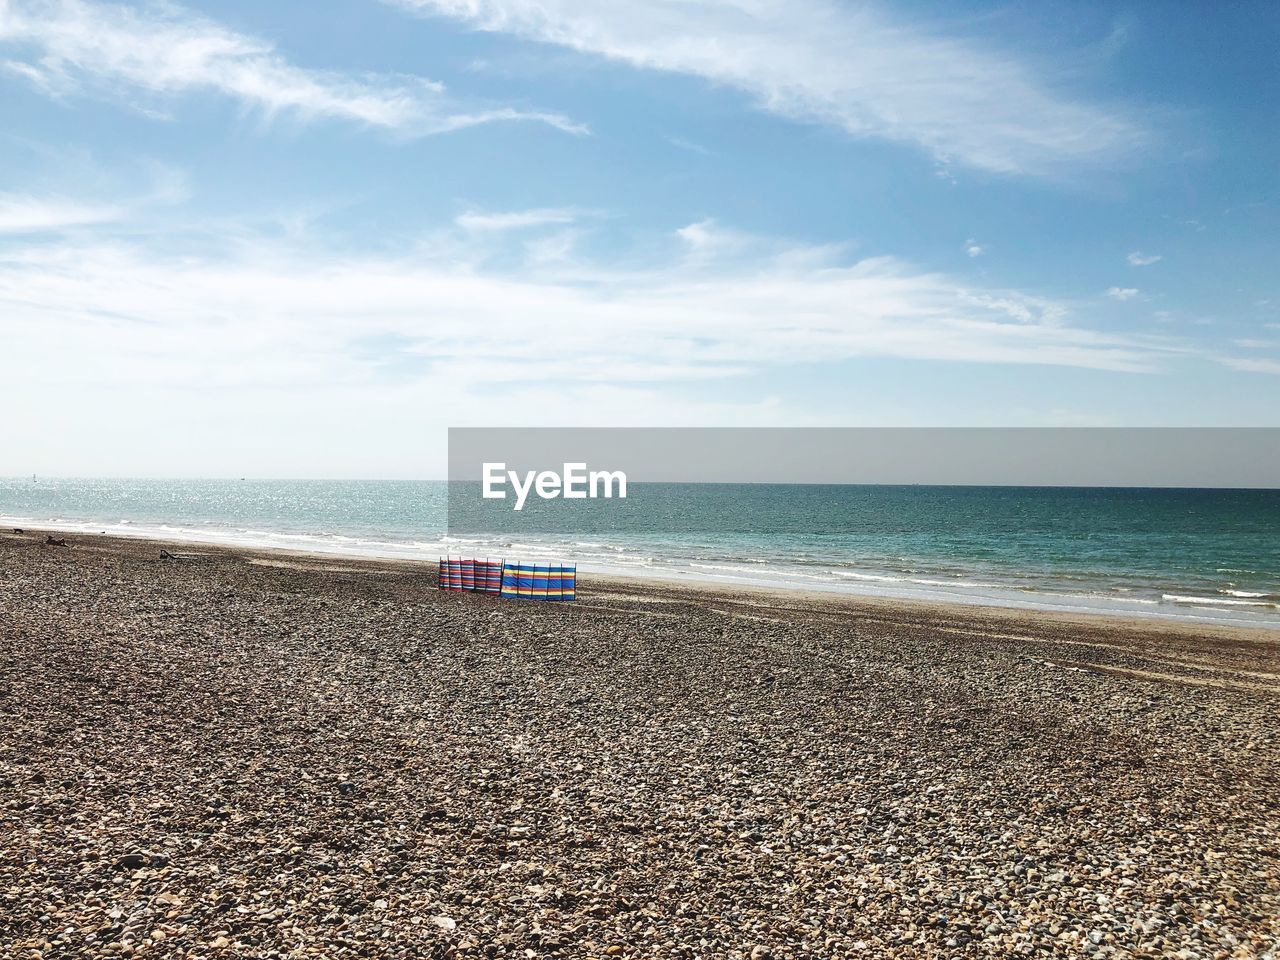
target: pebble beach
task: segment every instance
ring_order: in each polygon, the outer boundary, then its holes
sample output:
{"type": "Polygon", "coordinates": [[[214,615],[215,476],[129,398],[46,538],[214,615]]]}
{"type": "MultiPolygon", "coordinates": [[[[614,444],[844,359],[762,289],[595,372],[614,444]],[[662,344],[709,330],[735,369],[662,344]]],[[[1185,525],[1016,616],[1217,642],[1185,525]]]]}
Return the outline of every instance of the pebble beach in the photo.
{"type": "Polygon", "coordinates": [[[580,577],[577,603],[528,603],[437,591],[433,566],[217,549],[68,534],[62,547],[31,531],[0,536],[0,957],[506,958],[1093,957],[1269,958],[1280,954],[1280,631],[1128,621],[580,577]]]}

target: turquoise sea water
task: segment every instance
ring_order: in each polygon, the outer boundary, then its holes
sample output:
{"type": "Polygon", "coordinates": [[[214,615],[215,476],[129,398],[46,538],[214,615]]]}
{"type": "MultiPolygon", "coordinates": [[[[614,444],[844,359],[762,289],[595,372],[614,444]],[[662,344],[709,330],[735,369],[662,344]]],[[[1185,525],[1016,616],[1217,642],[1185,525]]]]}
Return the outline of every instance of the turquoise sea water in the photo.
{"type": "Polygon", "coordinates": [[[1280,491],[728,484],[632,484],[627,501],[531,502],[526,516],[480,513],[448,522],[449,490],[444,482],[86,480],[29,478],[0,480],[0,523],[361,555],[434,559],[444,553],[529,560],[576,560],[584,570],[954,601],[1280,625],[1280,491]]]}

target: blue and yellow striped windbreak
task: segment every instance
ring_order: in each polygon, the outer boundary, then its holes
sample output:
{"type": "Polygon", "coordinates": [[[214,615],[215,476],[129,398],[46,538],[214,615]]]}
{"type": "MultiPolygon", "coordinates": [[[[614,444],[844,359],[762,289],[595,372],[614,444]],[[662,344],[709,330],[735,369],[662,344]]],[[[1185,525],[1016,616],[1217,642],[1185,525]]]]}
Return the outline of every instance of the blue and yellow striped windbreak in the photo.
{"type": "Polygon", "coordinates": [[[503,570],[501,592],[503,597],[522,599],[549,600],[576,600],[576,565],[566,565],[506,563],[503,570]]]}

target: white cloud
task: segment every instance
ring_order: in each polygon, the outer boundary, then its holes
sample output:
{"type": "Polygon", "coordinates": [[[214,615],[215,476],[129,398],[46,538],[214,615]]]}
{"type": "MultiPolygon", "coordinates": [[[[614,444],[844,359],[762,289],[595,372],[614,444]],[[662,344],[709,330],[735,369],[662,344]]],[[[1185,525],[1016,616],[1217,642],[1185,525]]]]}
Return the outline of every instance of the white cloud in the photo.
{"type": "Polygon", "coordinates": [[[696,249],[704,248],[714,244],[717,233],[714,221],[710,219],[694,222],[676,230],[675,234],[690,246],[696,249]]]}
{"type": "Polygon", "coordinates": [[[123,219],[127,209],[117,205],[88,203],[57,196],[26,196],[18,194],[0,194],[0,234],[40,232],[106,223],[123,219]]]}
{"type": "Polygon", "coordinates": [[[302,68],[289,62],[269,42],[235,32],[171,3],[159,3],[140,8],[76,0],[0,0],[0,51],[5,67],[55,97],[83,91],[122,99],[145,112],[155,114],[146,101],[200,91],[216,91],[272,118],[287,113],[302,119],[335,118],[414,135],[438,133],[495,121],[526,120],[546,123],[569,132],[584,133],[584,128],[555,113],[521,111],[508,107],[465,109],[446,99],[441,85],[416,77],[378,77],[302,68]]]}
{"type": "Polygon", "coordinates": [[[560,224],[567,224],[575,222],[580,214],[575,210],[563,208],[540,208],[519,211],[497,212],[483,212],[471,211],[461,214],[455,218],[455,223],[464,229],[471,231],[506,231],[560,224]]]}
{"type": "Polygon", "coordinates": [[[1097,162],[1114,162],[1147,144],[1148,133],[1127,111],[1085,103],[1050,87],[1034,64],[1009,52],[901,23],[871,4],[841,5],[829,0],[719,0],[699,3],[651,0],[605,3],[594,0],[387,0],[420,13],[455,18],[482,30],[508,33],[647,68],[697,76],[748,93],[764,110],[799,121],[829,124],[857,136],[909,143],[925,149],[946,167],[956,162],[1000,173],[1053,174],[1097,162]]]}
{"type": "Polygon", "coordinates": [[[1139,251],[1135,251],[1128,254],[1127,261],[1134,266],[1145,266],[1153,264],[1163,259],[1161,255],[1153,255],[1144,254],[1139,251]]]}
{"type": "Polygon", "coordinates": [[[107,201],[52,193],[0,193],[0,234],[35,234],[98,227],[128,220],[135,216],[144,208],[160,204],[177,204],[188,197],[185,178],[177,171],[161,165],[152,165],[150,171],[153,181],[150,191],[144,194],[107,201]]]}
{"type": "Polygon", "coordinates": [[[1135,288],[1122,288],[1113,286],[1106,291],[1107,296],[1122,302],[1131,300],[1135,298],[1139,295],[1140,291],[1135,288]]]}
{"type": "Polygon", "coordinates": [[[971,239],[965,243],[965,253],[971,258],[976,258],[983,255],[985,251],[984,247],[979,244],[975,241],[971,239]]]}
{"type": "Polygon", "coordinates": [[[704,156],[711,156],[711,151],[703,145],[694,142],[683,138],[670,136],[666,138],[668,143],[682,150],[704,156]]]}
{"type": "Polygon", "coordinates": [[[584,258],[567,239],[554,251],[531,249],[531,241],[556,238],[566,231],[437,231],[423,245],[389,254],[351,255],[308,233],[222,222],[166,233],[161,223],[129,221],[0,244],[0,299],[6,366],[0,397],[40,398],[9,430],[30,470],[209,475],[257,470],[261,475],[435,475],[440,470],[427,453],[443,443],[432,431],[452,424],[704,425],[882,422],[886,413],[803,402],[805,389],[789,379],[799,365],[833,364],[861,356],[1150,372],[1178,356],[1170,341],[1077,328],[1066,305],[1016,291],[971,285],[888,258],[849,259],[846,250],[737,234],[743,245],[692,257],[687,241],[672,235],[636,243],[636,253],[602,262],[584,258]]]}
{"type": "Polygon", "coordinates": [[[525,256],[531,265],[543,265],[555,263],[568,263],[580,236],[580,231],[572,229],[564,229],[536,235],[524,244],[525,256]]]}
{"type": "Polygon", "coordinates": [[[131,240],[63,240],[0,251],[0,313],[6,317],[6,348],[12,368],[45,377],[43,357],[58,355],[58,374],[85,391],[131,383],[206,390],[292,388],[330,393],[376,390],[397,378],[496,395],[505,385],[717,380],[772,368],[869,356],[991,363],[1044,364],[1124,371],[1154,370],[1165,356],[1159,343],[1073,327],[1061,304],[1009,290],[977,288],[882,257],[835,264],[831,250],[762,241],[727,258],[687,259],[674,249],[658,263],[601,266],[588,261],[536,262],[495,274],[469,246],[399,257],[340,255],[293,238],[269,239],[240,231],[214,255],[206,238],[196,245],[175,239],[144,246],[131,240]]]}
{"type": "Polygon", "coordinates": [[[1243,371],[1280,375],[1280,360],[1260,358],[1223,357],[1220,362],[1231,368],[1243,371]]]}
{"type": "Polygon", "coordinates": [[[738,231],[722,227],[714,219],[708,218],[688,224],[674,231],[675,236],[685,245],[691,255],[703,259],[715,256],[721,257],[744,251],[755,243],[757,238],[738,231]]]}

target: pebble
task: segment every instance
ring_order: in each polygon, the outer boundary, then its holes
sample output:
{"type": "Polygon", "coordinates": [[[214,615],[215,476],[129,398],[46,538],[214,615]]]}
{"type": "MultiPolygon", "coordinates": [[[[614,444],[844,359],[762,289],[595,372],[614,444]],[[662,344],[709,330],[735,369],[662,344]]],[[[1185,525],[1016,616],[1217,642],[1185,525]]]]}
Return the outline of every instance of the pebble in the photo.
{"type": "Polygon", "coordinates": [[[34,532],[0,541],[0,957],[367,958],[609,957],[762,960],[844,957],[1260,957],[1280,943],[1280,778],[1280,647],[1244,633],[1058,620],[1015,613],[584,580],[576,604],[524,604],[440,593],[421,565],[303,558],[256,565],[242,552],[210,550],[188,564],[157,561],[157,545],[88,537],[54,552],[34,532]]]}

